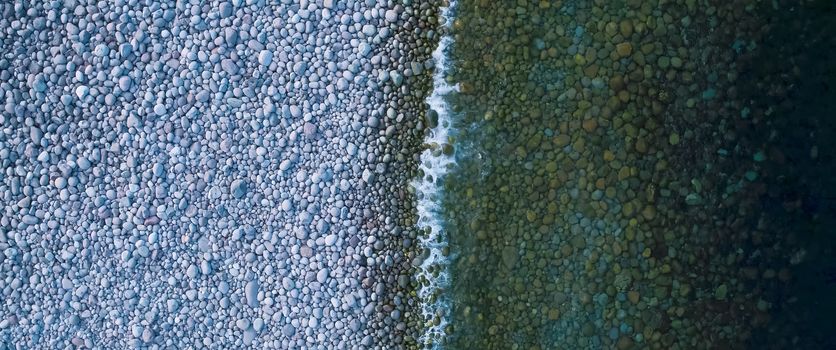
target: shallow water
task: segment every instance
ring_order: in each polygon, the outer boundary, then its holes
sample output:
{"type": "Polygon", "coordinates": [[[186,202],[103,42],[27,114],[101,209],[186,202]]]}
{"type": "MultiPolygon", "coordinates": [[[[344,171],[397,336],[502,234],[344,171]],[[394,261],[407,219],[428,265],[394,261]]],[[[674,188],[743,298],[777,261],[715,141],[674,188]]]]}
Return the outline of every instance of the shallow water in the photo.
{"type": "Polygon", "coordinates": [[[449,288],[443,295],[452,301],[445,349],[704,348],[816,348],[833,342],[822,329],[830,318],[806,311],[823,305],[799,299],[833,288],[822,275],[833,245],[820,227],[835,210],[815,192],[829,183],[817,180],[832,164],[827,140],[808,135],[833,133],[823,109],[802,109],[795,104],[823,105],[834,93],[813,85],[807,74],[833,74],[823,63],[834,46],[832,38],[821,34],[833,9],[825,2],[761,4],[747,1],[698,6],[692,2],[582,1],[501,2],[464,0],[457,5],[450,80],[461,87],[451,98],[456,166],[445,176],[441,219],[450,246],[449,288]],[[799,37],[809,39],[792,45],[776,45],[799,37]],[[798,138],[793,142],[781,141],[778,132],[798,138]],[[787,161],[800,162],[797,171],[787,167],[787,161]],[[809,116],[802,123],[794,114],[809,116]]]}

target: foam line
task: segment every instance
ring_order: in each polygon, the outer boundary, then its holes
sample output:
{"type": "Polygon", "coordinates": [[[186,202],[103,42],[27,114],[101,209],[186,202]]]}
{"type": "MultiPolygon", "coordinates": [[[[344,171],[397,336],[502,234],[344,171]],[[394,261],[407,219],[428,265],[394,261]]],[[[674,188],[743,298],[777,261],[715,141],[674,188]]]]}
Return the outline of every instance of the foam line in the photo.
{"type": "MultiPolygon", "coordinates": [[[[420,339],[421,344],[433,344],[428,348],[439,349],[447,325],[450,306],[449,297],[443,293],[437,294],[438,290],[445,291],[449,283],[449,259],[442,254],[442,250],[447,246],[444,221],[441,211],[441,200],[443,196],[443,180],[449,168],[455,161],[454,154],[447,155],[427,149],[420,156],[420,166],[424,176],[413,183],[417,193],[417,209],[419,217],[418,226],[422,229],[431,229],[430,234],[422,236],[420,243],[423,248],[429,251],[429,255],[420,265],[419,275],[431,283],[421,286],[418,291],[424,319],[431,320],[437,317],[441,320],[429,325],[420,339]],[[438,270],[435,275],[432,271],[433,267],[438,270]]],[[[435,65],[432,93],[427,97],[427,103],[438,116],[438,123],[427,136],[425,143],[441,145],[448,143],[452,130],[450,110],[444,96],[458,90],[458,86],[449,84],[444,80],[450,67],[448,52],[454,38],[445,34],[432,54],[435,65]]],[[[451,1],[448,7],[441,8],[441,16],[445,21],[445,26],[449,27],[452,22],[451,9],[455,7],[455,2],[451,1]]]]}

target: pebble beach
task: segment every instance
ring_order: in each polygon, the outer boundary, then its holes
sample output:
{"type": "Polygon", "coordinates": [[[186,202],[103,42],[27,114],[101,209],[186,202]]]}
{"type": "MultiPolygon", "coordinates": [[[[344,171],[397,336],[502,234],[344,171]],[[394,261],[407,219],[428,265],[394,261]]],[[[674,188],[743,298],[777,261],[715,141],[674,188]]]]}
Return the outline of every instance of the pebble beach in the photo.
{"type": "Polygon", "coordinates": [[[3,292],[0,342],[13,348],[382,348],[403,343],[414,298],[408,291],[411,261],[406,254],[415,239],[402,185],[411,179],[422,130],[423,101],[433,33],[428,19],[432,3],[407,4],[366,1],[280,1],[163,2],[147,1],[88,2],[70,0],[1,4],[0,93],[4,98],[0,123],[3,211],[1,229],[3,292]]]}
{"type": "Polygon", "coordinates": [[[836,246],[832,231],[836,219],[833,105],[836,49],[836,7],[826,1],[565,0],[519,1],[457,0],[254,0],[110,1],[56,0],[0,2],[0,337],[0,349],[827,349],[835,347],[836,246]]]}

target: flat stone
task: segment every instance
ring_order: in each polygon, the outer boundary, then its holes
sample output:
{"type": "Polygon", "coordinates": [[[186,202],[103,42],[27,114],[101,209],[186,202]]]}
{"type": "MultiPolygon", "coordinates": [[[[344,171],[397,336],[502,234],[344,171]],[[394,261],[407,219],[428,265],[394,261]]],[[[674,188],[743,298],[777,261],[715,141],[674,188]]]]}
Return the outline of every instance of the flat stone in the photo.
{"type": "Polygon", "coordinates": [[[243,180],[237,179],[231,182],[230,188],[230,192],[234,198],[238,198],[239,199],[245,196],[247,192],[247,183],[243,180]]]}
{"type": "Polygon", "coordinates": [[[251,280],[246,284],[245,289],[245,296],[247,303],[250,307],[258,307],[259,303],[257,296],[260,287],[258,280],[251,280]]]}
{"type": "Polygon", "coordinates": [[[259,63],[264,66],[269,66],[272,62],[273,57],[273,53],[271,51],[267,50],[262,50],[259,54],[258,59],[259,63]]]}
{"type": "Polygon", "coordinates": [[[291,337],[296,334],[296,329],[293,325],[289,324],[286,324],[286,325],[282,327],[282,334],[287,337],[291,337]]]}
{"type": "Polygon", "coordinates": [[[221,62],[222,68],[224,71],[231,75],[235,75],[238,73],[239,69],[238,65],[231,59],[223,59],[221,62]]]}
{"type": "Polygon", "coordinates": [[[368,57],[372,50],[372,46],[367,43],[363,42],[358,47],[358,51],[361,57],[368,57]]]}
{"type": "Polygon", "coordinates": [[[324,240],[326,246],[332,246],[337,242],[338,236],[335,234],[330,234],[326,236],[324,240]]]}
{"type": "Polygon", "coordinates": [[[26,215],[22,218],[22,222],[25,224],[30,225],[34,225],[39,223],[39,219],[36,217],[32,215],[26,215]]]}
{"type": "Polygon", "coordinates": [[[317,131],[317,127],[314,123],[306,122],[303,127],[303,132],[305,136],[309,138],[314,138],[312,137],[316,136],[317,131]]]}
{"type": "Polygon", "coordinates": [[[81,85],[76,88],[75,91],[76,96],[80,99],[82,99],[88,95],[89,93],[89,89],[87,86],[81,85]]]}
{"type": "Polygon", "coordinates": [[[627,293],[627,297],[629,301],[633,304],[637,304],[639,302],[640,296],[638,292],[636,291],[628,291],[627,293]]]}
{"type": "Polygon", "coordinates": [[[325,283],[325,282],[327,279],[330,272],[329,269],[325,268],[324,268],[320,270],[319,270],[317,274],[316,278],[319,283],[325,283]]]}
{"type": "Polygon", "coordinates": [[[362,33],[367,36],[369,37],[374,36],[377,32],[377,28],[374,26],[370,24],[367,24],[362,27],[362,33]]]}
{"type": "Polygon", "coordinates": [[[162,116],[166,115],[167,111],[166,107],[162,104],[158,103],[153,108],[153,112],[158,116],[162,116]]]}
{"type": "Polygon", "coordinates": [[[616,45],[616,53],[617,53],[619,57],[623,58],[629,56],[632,52],[633,48],[631,43],[627,42],[623,42],[616,45]]]}
{"type": "Polygon", "coordinates": [[[388,9],[385,13],[384,17],[387,22],[392,23],[396,22],[398,19],[398,15],[396,11],[392,9],[388,9]]]}
{"type": "Polygon", "coordinates": [[[304,75],[308,67],[306,62],[302,61],[298,62],[296,62],[293,67],[293,72],[300,76],[304,75]]]}
{"type": "Polygon", "coordinates": [[[304,257],[309,257],[313,256],[313,249],[307,246],[304,246],[300,248],[300,255],[304,257]]]}
{"type": "Polygon", "coordinates": [[[231,3],[227,1],[223,2],[219,5],[219,11],[222,18],[226,18],[232,16],[233,12],[233,7],[231,3]]]}
{"type": "Polygon", "coordinates": [[[123,91],[129,91],[132,85],[132,81],[130,77],[126,76],[123,76],[119,78],[118,82],[119,88],[123,91]]]}
{"type": "Polygon", "coordinates": [[[208,90],[201,90],[201,91],[197,93],[195,97],[197,101],[204,103],[210,100],[210,94],[208,90]]]}
{"type": "Polygon", "coordinates": [[[375,174],[371,171],[368,169],[364,169],[363,173],[362,174],[362,180],[367,183],[369,184],[373,184],[375,180],[375,174]]]}

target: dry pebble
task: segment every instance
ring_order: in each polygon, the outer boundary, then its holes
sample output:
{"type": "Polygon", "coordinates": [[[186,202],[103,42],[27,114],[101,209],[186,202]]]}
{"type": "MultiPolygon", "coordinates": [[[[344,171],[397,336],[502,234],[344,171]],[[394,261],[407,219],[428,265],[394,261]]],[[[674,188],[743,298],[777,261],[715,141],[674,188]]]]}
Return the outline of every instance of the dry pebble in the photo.
{"type": "Polygon", "coordinates": [[[0,116],[0,209],[0,272],[4,281],[1,326],[4,341],[22,348],[185,348],[211,346],[226,348],[307,348],[398,347],[411,341],[417,328],[411,286],[390,287],[387,274],[412,269],[402,241],[411,235],[409,211],[390,204],[413,176],[415,159],[405,155],[419,147],[423,131],[415,126],[422,117],[426,71],[417,76],[415,62],[422,68],[433,45],[427,3],[407,5],[390,1],[283,1],[135,2],[114,1],[90,6],[83,0],[28,4],[1,3],[0,116]],[[384,119],[388,107],[397,106],[408,118],[384,119]],[[385,306],[385,313],[364,312],[385,306]],[[384,74],[397,78],[377,81],[384,74]]]}

